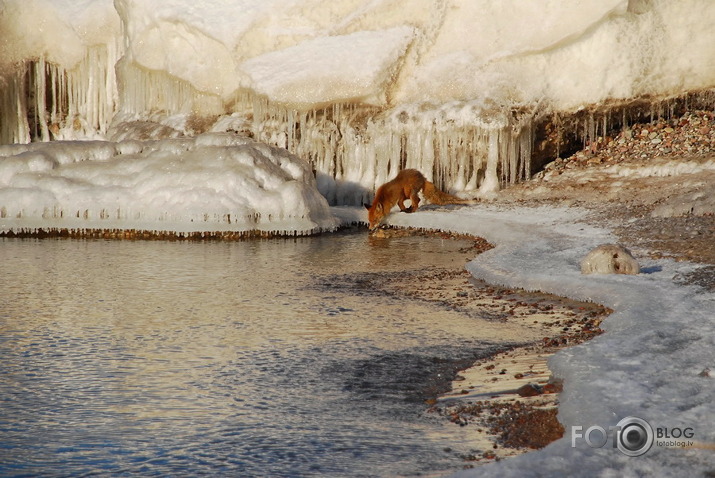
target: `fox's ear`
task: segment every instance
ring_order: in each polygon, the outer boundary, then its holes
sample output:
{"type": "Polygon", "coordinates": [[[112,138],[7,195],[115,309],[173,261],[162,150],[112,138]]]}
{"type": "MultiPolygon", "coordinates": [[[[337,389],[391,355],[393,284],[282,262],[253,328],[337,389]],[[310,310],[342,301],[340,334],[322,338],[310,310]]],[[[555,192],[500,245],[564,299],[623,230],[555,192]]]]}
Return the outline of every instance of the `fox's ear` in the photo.
{"type": "Polygon", "coordinates": [[[364,203],[364,207],[368,210],[370,210],[371,206],[370,204],[364,203]]]}

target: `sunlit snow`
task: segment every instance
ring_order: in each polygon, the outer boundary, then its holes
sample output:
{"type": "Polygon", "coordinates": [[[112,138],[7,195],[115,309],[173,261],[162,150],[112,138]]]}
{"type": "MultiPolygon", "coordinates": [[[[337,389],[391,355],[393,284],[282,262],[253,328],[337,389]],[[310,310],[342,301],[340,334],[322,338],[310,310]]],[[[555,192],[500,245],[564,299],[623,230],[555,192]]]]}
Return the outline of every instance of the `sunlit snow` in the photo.
{"type": "Polygon", "coordinates": [[[30,232],[34,229],[129,229],[183,232],[204,231],[259,231],[303,234],[333,229],[337,226],[326,201],[318,192],[312,172],[306,163],[284,150],[228,134],[206,134],[193,138],[114,142],[98,141],[43,143],[27,145],[0,146],[0,231],[30,232]]]}

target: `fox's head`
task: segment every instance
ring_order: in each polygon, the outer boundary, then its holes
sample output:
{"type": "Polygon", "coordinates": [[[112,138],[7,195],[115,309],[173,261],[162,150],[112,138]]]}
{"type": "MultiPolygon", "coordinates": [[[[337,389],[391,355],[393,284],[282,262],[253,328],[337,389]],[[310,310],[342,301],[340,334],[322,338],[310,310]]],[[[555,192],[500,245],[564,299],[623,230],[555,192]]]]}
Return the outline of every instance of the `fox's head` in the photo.
{"type": "Polygon", "coordinates": [[[373,230],[377,228],[386,215],[383,207],[380,202],[375,202],[371,205],[365,204],[366,209],[368,210],[368,214],[369,230],[373,230]]]}

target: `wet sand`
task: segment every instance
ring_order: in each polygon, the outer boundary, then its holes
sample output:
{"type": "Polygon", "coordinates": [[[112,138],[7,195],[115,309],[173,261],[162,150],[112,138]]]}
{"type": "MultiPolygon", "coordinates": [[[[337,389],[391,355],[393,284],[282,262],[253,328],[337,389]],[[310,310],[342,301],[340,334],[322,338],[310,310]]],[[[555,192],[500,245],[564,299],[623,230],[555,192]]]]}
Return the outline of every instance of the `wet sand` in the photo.
{"type": "Polygon", "coordinates": [[[483,450],[468,457],[470,461],[485,461],[512,456],[545,446],[563,435],[564,429],[557,419],[558,396],[562,389],[562,381],[551,374],[547,362],[552,355],[564,348],[582,343],[602,333],[599,324],[612,311],[597,304],[574,301],[552,295],[492,287],[472,280],[475,284],[476,295],[485,306],[499,309],[505,314],[500,320],[529,323],[542,329],[543,337],[540,341],[497,354],[489,359],[478,362],[460,374],[450,393],[444,395],[435,402],[430,412],[441,414],[457,425],[470,428],[470,433],[480,434],[483,450]]]}

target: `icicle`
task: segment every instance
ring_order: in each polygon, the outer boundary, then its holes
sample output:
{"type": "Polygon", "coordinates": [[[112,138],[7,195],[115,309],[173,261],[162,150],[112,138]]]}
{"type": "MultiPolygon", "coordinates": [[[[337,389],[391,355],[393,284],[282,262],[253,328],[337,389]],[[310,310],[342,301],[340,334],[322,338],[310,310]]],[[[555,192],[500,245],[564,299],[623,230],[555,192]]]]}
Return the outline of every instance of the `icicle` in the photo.
{"type": "Polygon", "coordinates": [[[489,141],[487,161],[485,175],[485,177],[481,185],[481,190],[484,192],[489,192],[498,190],[499,186],[499,182],[497,169],[497,165],[499,162],[499,157],[500,131],[494,131],[489,136],[489,141]]]}
{"type": "Polygon", "coordinates": [[[332,204],[355,204],[369,199],[371,192],[403,168],[417,168],[440,187],[454,192],[479,189],[488,168],[492,168],[490,179],[496,178],[496,184],[503,182],[513,183],[528,177],[531,171],[530,158],[534,132],[532,118],[515,120],[502,113],[484,123],[481,116],[475,115],[463,104],[455,105],[454,110],[419,108],[412,113],[383,112],[351,104],[335,104],[327,108],[300,112],[271,104],[264,98],[243,93],[235,98],[235,107],[251,113],[253,123],[252,132],[256,139],[287,148],[311,162],[314,169],[335,181],[331,186],[322,190],[332,204]],[[461,118],[472,114],[472,120],[461,118]],[[494,137],[502,139],[494,144],[494,137]]]}
{"type": "Polygon", "coordinates": [[[44,56],[41,56],[38,63],[35,66],[35,77],[36,91],[35,95],[36,103],[35,109],[40,131],[39,130],[41,141],[49,141],[50,139],[46,115],[47,109],[46,101],[47,95],[47,84],[46,86],[47,70],[44,56]]]}
{"type": "MultiPolygon", "coordinates": [[[[166,72],[145,70],[122,59],[117,65],[117,76],[121,86],[118,91],[107,87],[98,90],[104,97],[104,104],[111,98],[118,97],[123,112],[138,115],[145,115],[151,112],[163,112],[167,114],[192,113],[202,116],[216,115],[224,112],[224,105],[222,100],[214,95],[200,92],[186,82],[173,77],[166,72]]],[[[104,75],[104,69],[99,76],[104,79],[106,85],[111,85],[110,78],[104,75]]],[[[108,49],[107,55],[117,55],[116,46],[108,49]]],[[[100,113],[106,116],[112,116],[113,112],[105,110],[100,113]]],[[[254,112],[259,108],[254,104],[254,112]]]]}

